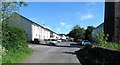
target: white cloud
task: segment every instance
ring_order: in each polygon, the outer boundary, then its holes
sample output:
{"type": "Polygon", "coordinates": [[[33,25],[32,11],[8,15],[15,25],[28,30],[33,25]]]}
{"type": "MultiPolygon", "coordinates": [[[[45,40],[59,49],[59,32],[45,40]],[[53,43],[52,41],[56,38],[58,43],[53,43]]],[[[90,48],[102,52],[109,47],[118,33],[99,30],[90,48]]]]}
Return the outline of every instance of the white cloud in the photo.
{"type": "Polygon", "coordinates": [[[66,23],[63,22],[59,23],[63,26],[65,26],[66,23]]]}
{"type": "Polygon", "coordinates": [[[81,20],[91,19],[95,16],[91,14],[87,14],[82,16],[81,15],[81,20]]]}

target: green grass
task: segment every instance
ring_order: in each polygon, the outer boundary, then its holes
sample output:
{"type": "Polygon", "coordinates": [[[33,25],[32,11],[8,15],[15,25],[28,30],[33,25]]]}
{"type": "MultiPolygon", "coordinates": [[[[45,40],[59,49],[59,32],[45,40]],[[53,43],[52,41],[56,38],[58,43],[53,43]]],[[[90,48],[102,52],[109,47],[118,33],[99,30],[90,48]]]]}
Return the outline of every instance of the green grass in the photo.
{"type": "Polygon", "coordinates": [[[120,44],[116,44],[116,43],[109,42],[109,43],[102,44],[99,46],[102,46],[106,48],[109,48],[114,49],[120,51],[120,44]]]}
{"type": "Polygon", "coordinates": [[[119,51],[120,51],[120,44],[115,43],[111,42],[107,42],[109,43],[105,43],[99,44],[93,43],[93,45],[101,46],[105,48],[113,49],[119,51]]]}
{"type": "Polygon", "coordinates": [[[24,50],[12,53],[11,52],[7,52],[6,55],[2,56],[2,63],[19,63],[20,62],[32,54],[32,49],[30,48],[25,48],[24,50]]]}

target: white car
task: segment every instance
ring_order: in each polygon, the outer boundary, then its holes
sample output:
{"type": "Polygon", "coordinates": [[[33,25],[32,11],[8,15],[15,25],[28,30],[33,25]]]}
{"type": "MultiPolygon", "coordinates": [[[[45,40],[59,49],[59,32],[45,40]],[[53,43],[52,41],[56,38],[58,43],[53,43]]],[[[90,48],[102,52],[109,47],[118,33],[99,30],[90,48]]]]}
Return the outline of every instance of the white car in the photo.
{"type": "Polygon", "coordinates": [[[55,45],[59,42],[55,39],[48,39],[47,43],[50,45],[55,45]]]}
{"type": "Polygon", "coordinates": [[[56,40],[59,42],[62,42],[62,40],[60,39],[56,40]]]}
{"type": "Polygon", "coordinates": [[[87,40],[83,40],[82,43],[82,45],[91,45],[91,43],[87,40]]]}

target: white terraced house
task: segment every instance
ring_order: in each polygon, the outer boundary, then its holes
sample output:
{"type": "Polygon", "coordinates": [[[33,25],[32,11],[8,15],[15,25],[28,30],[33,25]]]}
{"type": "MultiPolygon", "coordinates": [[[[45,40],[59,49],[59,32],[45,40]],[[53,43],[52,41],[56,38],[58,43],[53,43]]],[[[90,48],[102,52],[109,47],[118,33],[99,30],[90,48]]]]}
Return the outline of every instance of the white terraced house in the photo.
{"type": "MultiPolygon", "coordinates": [[[[15,19],[10,21],[10,25],[15,26],[19,26],[23,28],[24,28],[25,32],[26,33],[28,42],[35,41],[33,40],[37,39],[41,41],[46,39],[55,38],[55,39],[58,38],[54,35],[52,34],[56,34],[57,36],[57,33],[54,32],[36,23],[32,21],[21,15],[17,13],[15,13],[11,16],[10,15],[10,19],[12,17],[13,18],[15,19]]],[[[58,35],[58,36],[59,36],[60,35],[58,35]]]]}
{"type": "Polygon", "coordinates": [[[99,30],[104,30],[104,23],[101,23],[101,24],[94,29],[93,28],[92,35],[94,39],[96,37],[96,33],[97,35],[99,30]]]}

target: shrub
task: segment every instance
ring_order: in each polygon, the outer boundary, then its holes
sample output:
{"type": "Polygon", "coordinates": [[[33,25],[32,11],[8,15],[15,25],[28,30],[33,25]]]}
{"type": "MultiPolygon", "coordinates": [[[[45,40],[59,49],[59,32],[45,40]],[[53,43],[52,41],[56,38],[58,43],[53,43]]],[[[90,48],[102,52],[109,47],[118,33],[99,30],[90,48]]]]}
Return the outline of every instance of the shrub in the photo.
{"type": "Polygon", "coordinates": [[[4,47],[9,51],[15,52],[16,51],[21,48],[28,47],[25,33],[24,29],[20,27],[14,26],[7,26],[9,25],[5,26],[4,25],[3,23],[2,34],[2,46],[4,47]]]}
{"type": "Polygon", "coordinates": [[[100,45],[108,42],[105,42],[109,39],[107,37],[109,36],[107,35],[109,34],[105,35],[103,30],[98,30],[98,34],[96,34],[96,37],[95,42],[100,45]]]}
{"type": "Polygon", "coordinates": [[[108,48],[119,50],[120,50],[120,44],[119,44],[112,42],[107,42],[108,38],[109,35],[105,35],[103,31],[102,29],[102,31],[100,30],[99,29],[97,36],[96,34],[95,42],[96,44],[103,47],[108,48]]]}
{"type": "Polygon", "coordinates": [[[29,48],[28,47],[26,36],[24,29],[20,27],[16,26],[10,26],[3,23],[2,24],[2,47],[3,47],[7,50],[9,51],[5,51],[6,55],[3,55],[2,58],[2,63],[16,63],[22,60],[28,56],[32,53],[32,50],[29,48]]]}

